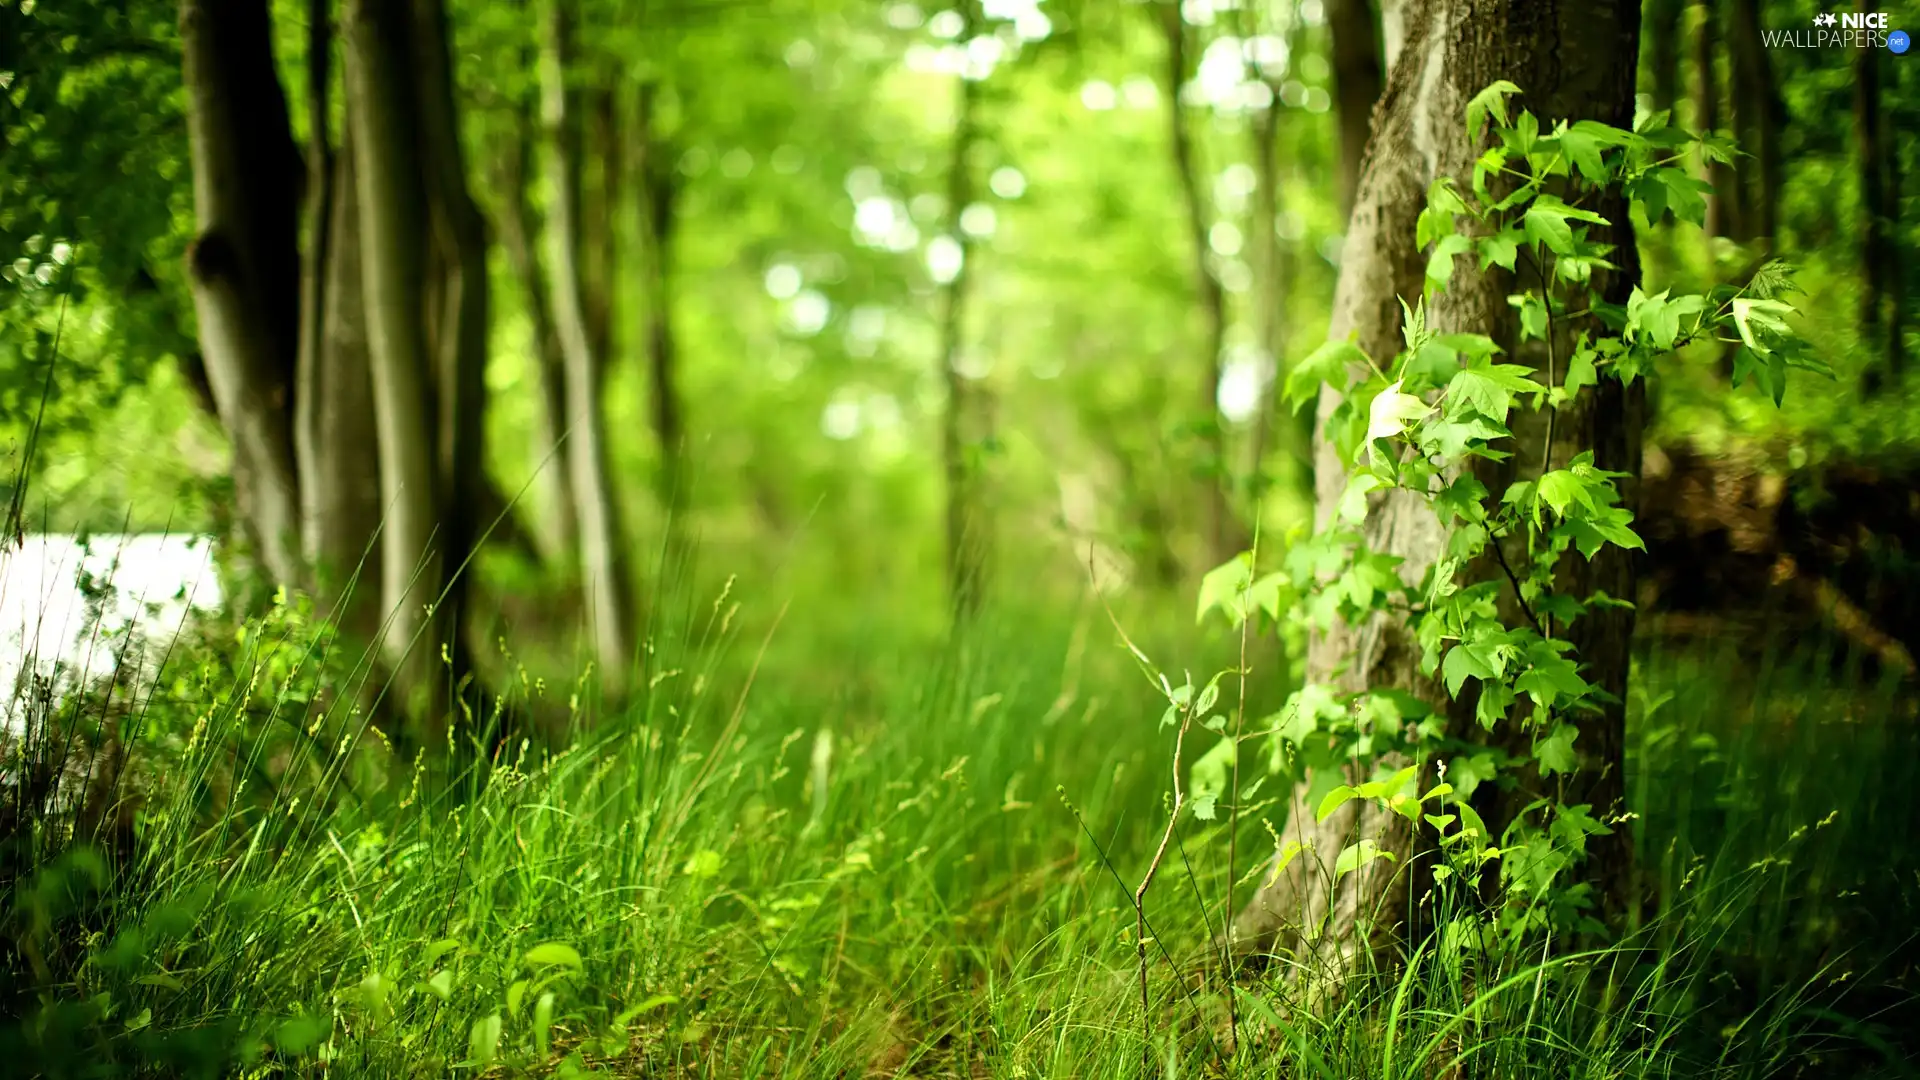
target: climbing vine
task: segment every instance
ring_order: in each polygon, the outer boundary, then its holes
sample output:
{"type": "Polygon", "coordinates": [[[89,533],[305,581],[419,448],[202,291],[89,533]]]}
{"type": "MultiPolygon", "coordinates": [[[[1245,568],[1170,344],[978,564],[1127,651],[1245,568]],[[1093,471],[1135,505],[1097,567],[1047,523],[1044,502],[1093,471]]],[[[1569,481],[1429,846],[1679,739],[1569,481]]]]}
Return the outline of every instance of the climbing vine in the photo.
{"type": "MultiPolygon", "coordinates": [[[[1251,551],[1210,572],[1201,587],[1200,614],[1218,611],[1236,626],[1263,615],[1292,639],[1376,618],[1399,620],[1421,650],[1420,669],[1498,740],[1464,738],[1466,715],[1444,719],[1410,692],[1307,683],[1247,739],[1265,738],[1272,773],[1315,776],[1307,804],[1323,820],[1350,799],[1372,800],[1433,832],[1420,834],[1441,852],[1437,881],[1499,864],[1501,930],[1510,940],[1537,929],[1595,929],[1585,888],[1570,881],[1590,838],[1620,824],[1603,809],[1542,796],[1493,836],[1467,800],[1481,783],[1512,783],[1528,769],[1547,781],[1575,772],[1582,721],[1602,713],[1605,691],[1591,680],[1566,629],[1598,609],[1631,603],[1598,590],[1580,596],[1563,568],[1570,550],[1589,562],[1607,548],[1642,548],[1614,472],[1597,465],[1595,447],[1561,449],[1554,436],[1556,414],[1609,379],[1628,385],[1656,375],[1667,358],[1697,342],[1718,341],[1734,351],[1733,385],[1752,384],[1779,403],[1789,368],[1828,373],[1789,327],[1791,274],[1769,262],[1743,284],[1649,294],[1636,283],[1624,304],[1608,302],[1603,271],[1617,271],[1601,206],[1624,204],[1639,227],[1704,219],[1709,186],[1686,168],[1689,157],[1729,163],[1737,153],[1729,140],[1673,127],[1666,112],[1639,115],[1630,131],[1587,120],[1545,129],[1535,114],[1510,108],[1518,87],[1502,80],[1472,98],[1464,118],[1474,145],[1487,145],[1467,178],[1442,177],[1431,186],[1415,239],[1428,258],[1422,296],[1402,304],[1404,349],[1394,358],[1371,357],[1351,340],[1330,341],[1289,372],[1282,395],[1297,410],[1327,387],[1340,398],[1323,431],[1349,472],[1345,490],[1319,530],[1290,537],[1277,566],[1260,567],[1251,551]],[[1520,343],[1545,354],[1545,365],[1513,363],[1487,333],[1437,331],[1428,325],[1428,301],[1450,287],[1460,258],[1510,273],[1520,343]],[[1403,578],[1402,557],[1369,548],[1362,530],[1370,509],[1391,491],[1422,499],[1445,530],[1444,545],[1416,583],[1403,578]],[[1494,493],[1475,472],[1474,462],[1514,460],[1517,479],[1494,493]],[[1521,440],[1513,430],[1523,412],[1543,413],[1545,438],[1521,440]],[[1433,761],[1442,782],[1419,794],[1420,768],[1404,761],[1433,761]],[[1371,781],[1344,784],[1341,765],[1372,764],[1371,781]]],[[[1230,735],[1193,763],[1195,815],[1211,817],[1241,740],[1230,735]]],[[[1394,853],[1363,836],[1329,858],[1335,879],[1394,853]]],[[[1276,840],[1274,876],[1304,848],[1276,840]]]]}

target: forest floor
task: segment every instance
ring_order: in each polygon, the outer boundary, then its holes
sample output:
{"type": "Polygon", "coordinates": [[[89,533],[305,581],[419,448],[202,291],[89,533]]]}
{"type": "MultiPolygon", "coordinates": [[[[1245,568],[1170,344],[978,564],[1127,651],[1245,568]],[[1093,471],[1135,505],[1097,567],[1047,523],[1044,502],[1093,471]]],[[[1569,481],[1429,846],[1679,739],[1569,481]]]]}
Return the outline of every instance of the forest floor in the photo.
{"type": "MultiPolygon", "coordinates": [[[[124,770],[142,800],[120,848],[60,847],[46,827],[14,831],[2,1053],[40,1075],[444,1076],[449,1075],[1132,1077],[1149,1073],[1290,1077],[1914,1075],[1913,934],[1920,896],[1920,757],[1911,695],[1819,650],[1645,649],[1635,672],[1630,771],[1640,876],[1654,903],[1636,933],[1599,952],[1518,952],[1481,966],[1456,942],[1427,943],[1409,962],[1357,977],[1335,998],[1302,999],[1279,965],[1242,972],[1230,994],[1207,945],[1228,904],[1227,823],[1185,821],[1145,907],[1153,941],[1144,1014],[1130,896],[1163,828],[1172,736],[1157,724],[1162,707],[1096,607],[1066,618],[990,612],[961,647],[886,634],[813,634],[796,615],[763,646],[716,603],[658,648],[632,704],[597,717],[583,689],[525,680],[523,692],[569,710],[581,734],[549,749],[523,739],[449,770],[345,721],[313,722],[312,653],[291,613],[239,639],[182,649],[145,704],[103,714],[141,722],[124,770]]],[[[1253,791],[1238,826],[1239,896],[1278,828],[1271,795],[1253,791]]],[[[1207,650],[1183,634],[1143,635],[1147,650],[1207,650]]]]}

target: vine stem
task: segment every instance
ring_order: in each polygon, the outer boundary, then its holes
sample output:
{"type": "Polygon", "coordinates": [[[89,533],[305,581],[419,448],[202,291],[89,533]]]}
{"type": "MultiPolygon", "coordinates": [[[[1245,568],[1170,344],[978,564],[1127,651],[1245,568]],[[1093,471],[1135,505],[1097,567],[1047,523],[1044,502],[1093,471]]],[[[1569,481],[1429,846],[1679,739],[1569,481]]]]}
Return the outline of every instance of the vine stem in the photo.
{"type": "Polygon", "coordinates": [[[1158,872],[1174,834],[1179,815],[1184,806],[1185,796],[1180,774],[1185,736],[1191,725],[1192,709],[1190,704],[1182,707],[1180,724],[1176,733],[1172,772],[1174,796],[1172,810],[1154,855],[1133,895],[1133,904],[1136,915],[1136,943],[1142,1007],[1143,1055],[1143,1069],[1150,1073],[1152,1066],[1152,1052],[1148,957],[1144,899],[1158,872]]]}
{"type": "MultiPolygon", "coordinates": [[[[1547,399],[1548,411],[1541,474],[1543,478],[1551,470],[1557,413],[1557,407],[1552,398],[1556,381],[1555,330],[1551,279],[1547,271],[1547,263],[1552,253],[1546,253],[1537,267],[1540,275],[1546,321],[1547,375],[1547,399]]],[[[1544,638],[1552,638],[1550,614],[1544,627],[1535,619],[1535,626],[1544,638]]],[[[1526,607],[1524,599],[1520,599],[1524,611],[1526,607]]],[[[1515,586],[1517,599],[1519,587],[1516,581],[1515,586]]],[[[1529,619],[1533,619],[1532,612],[1528,610],[1529,619]]],[[[1514,575],[1508,569],[1509,578],[1514,575]]],[[[1502,555],[1503,568],[1506,563],[1502,555]]]]}

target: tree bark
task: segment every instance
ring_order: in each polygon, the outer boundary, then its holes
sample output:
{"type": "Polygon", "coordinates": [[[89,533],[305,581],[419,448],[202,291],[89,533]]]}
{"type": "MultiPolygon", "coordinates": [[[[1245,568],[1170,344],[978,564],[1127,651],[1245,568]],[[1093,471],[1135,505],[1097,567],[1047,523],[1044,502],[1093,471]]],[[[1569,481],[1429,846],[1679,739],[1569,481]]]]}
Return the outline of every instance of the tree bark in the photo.
{"type": "MultiPolygon", "coordinates": [[[[1463,116],[1466,100],[1497,78],[1516,82],[1543,123],[1586,118],[1622,125],[1631,119],[1639,16],[1637,0],[1578,3],[1566,0],[1421,0],[1408,6],[1405,45],[1392,69],[1367,152],[1337,287],[1330,337],[1356,335],[1359,346],[1381,362],[1397,353],[1401,326],[1400,298],[1421,295],[1425,258],[1414,246],[1415,222],[1435,177],[1468,175],[1480,147],[1468,141],[1463,116]],[[1558,47],[1571,39],[1585,43],[1579,51],[1558,47]]],[[[1304,781],[1294,792],[1283,838],[1312,844],[1238,915],[1233,930],[1236,946],[1288,950],[1312,968],[1339,973],[1392,939],[1413,907],[1412,840],[1405,820],[1358,799],[1318,823],[1304,781]],[[1399,861],[1378,860],[1334,884],[1331,866],[1339,850],[1364,836],[1397,854],[1399,861]]],[[[1409,689],[1445,713],[1472,713],[1448,704],[1440,687],[1418,671],[1420,649],[1398,615],[1315,634],[1310,642],[1307,679],[1345,689],[1409,689]]],[[[1637,403],[1630,394],[1589,394],[1560,413],[1555,458],[1562,465],[1576,440],[1597,447],[1600,464],[1638,474],[1637,403]]],[[[1455,282],[1429,304],[1430,328],[1488,333],[1516,356],[1546,366],[1520,340],[1506,296],[1515,289],[1511,276],[1496,272],[1455,282]]],[[[1403,557],[1402,576],[1415,584],[1443,550],[1445,532],[1421,498],[1395,490],[1375,499],[1361,532],[1369,549],[1403,557]]],[[[1593,801],[1598,815],[1618,804],[1623,717],[1618,709],[1581,727],[1582,785],[1567,802],[1593,801]]],[[[1612,692],[1623,693],[1630,617],[1581,622],[1573,636],[1593,680],[1612,692]]],[[[1323,436],[1316,441],[1316,518],[1324,526],[1345,487],[1346,467],[1323,436]]],[[[1603,895],[1611,895],[1629,852],[1624,828],[1590,850],[1603,895]]],[[[1612,595],[1632,565],[1622,557],[1561,570],[1579,575],[1567,591],[1604,586],[1612,595]]],[[[1538,472],[1540,439],[1528,428],[1515,424],[1522,472],[1485,478],[1497,498],[1504,484],[1538,472]]],[[[1629,262],[1612,287],[1621,289],[1634,276],[1624,211],[1617,205],[1600,210],[1621,225],[1615,257],[1629,262]]],[[[1323,389],[1317,415],[1322,429],[1339,398],[1323,389]]],[[[1347,768],[1347,783],[1364,781],[1357,763],[1347,768]]],[[[1389,754],[1385,768],[1405,764],[1389,754]]]]}
{"type": "MultiPolygon", "coordinates": [[[[552,300],[544,268],[533,244],[539,227],[528,201],[535,138],[533,104],[521,101],[514,109],[512,139],[499,169],[499,229],[512,271],[520,287],[532,333],[532,368],[540,395],[540,408],[536,410],[538,459],[546,463],[541,473],[552,504],[545,518],[553,523],[545,543],[558,565],[573,563],[579,556],[578,508],[564,442],[567,414],[563,351],[552,315],[552,300]]],[[[537,61],[530,51],[527,66],[532,68],[537,61]]]]}
{"type": "MultiPolygon", "coordinates": [[[[1720,13],[1717,0],[1700,0],[1696,5],[1696,25],[1692,43],[1695,81],[1692,91],[1694,102],[1694,126],[1704,134],[1721,129],[1721,92],[1717,68],[1720,53],[1719,30],[1720,13]]],[[[1725,165],[1703,159],[1702,166],[1705,178],[1715,189],[1705,197],[1708,205],[1703,230],[1710,236],[1737,236],[1741,233],[1738,187],[1730,181],[1730,171],[1725,165]]]]}
{"type": "Polygon", "coordinates": [[[373,640],[380,614],[378,535],[383,512],[380,487],[368,479],[379,475],[379,443],[370,373],[360,250],[360,225],[352,139],[349,134],[335,154],[321,284],[314,299],[322,305],[316,314],[305,316],[317,326],[309,352],[303,352],[297,398],[296,446],[299,459],[305,552],[311,566],[316,598],[334,613],[335,623],[363,640],[373,640]]]}
{"type": "Polygon", "coordinates": [[[1342,214],[1351,212],[1375,104],[1380,96],[1383,80],[1380,32],[1370,0],[1331,0],[1325,11],[1331,39],[1341,157],[1342,214]]]}
{"type": "Polygon", "coordinates": [[[1644,32],[1648,71],[1648,90],[1653,111],[1670,110],[1678,104],[1682,29],[1682,18],[1686,8],[1685,0],[1646,0],[1644,32]]]}
{"type": "Polygon", "coordinates": [[[439,307],[428,311],[437,436],[441,551],[445,570],[440,599],[456,682],[469,673],[463,628],[473,554],[483,530],[493,523],[480,517],[486,483],[482,453],[487,394],[484,379],[489,344],[490,302],[485,224],[467,186],[465,160],[454,97],[450,34],[444,0],[414,0],[414,44],[417,104],[426,164],[425,180],[432,261],[439,290],[439,307]]]}
{"type": "Polygon", "coordinates": [[[208,386],[233,445],[235,482],[246,530],[268,575],[278,584],[299,585],[304,578],[300,547],[300,501],[291,432],[294,376],[299,345],[298,192],[302,165],[287,123],[287,104],[272,62],[270,25],[265,0],[182,0],[180,24],[198,235],[189,252],[189,271],[208,386]]]}
{"type": "Polygon", "coordinates": [[[639,87],[637,109],[643,223],[647,247],[645,265],[646,352],[651,392],[651,414],[661,465],[655,479],[657,500],[668,517],[669,538],[675,541],[683,534],[681,516],[687,494],[684,467],[685,438],[677,366],[677,342],[673,313],[674,240],[679,189],[673,145],[661,129],[657,107],[659,86],[651,81],[639,87]]]}
{"type": "MultiPolygon", "coordinates": [[[[986,534],[977,463],[969,459],[971,449],[978,441],[968,428],[978,421],[976,397],[961,370],[972,250],[959,218],[972,198],[971,158],[977,135],[978,83],[961,73],[955,87],[955,117],[947,175],[948,234],[962,254],[959,269],[943,288],[940,321],[940,362],[947,398],[942,419],[942,454],[945,484],[945,547],[947,584],[955,625],[969,618],[979,607],[985,576],[986,534]]],[[[980,23],[977,0],[962,0],[963,26],[961,41],[970,40],[980,23]]]]}
{"type": "Polygon", "coordinates": [[[553,199],[548,229],[555,323],[564,356],[568,425],[567,458],[580,513],[581,560],[595,655],[605,684],[618,687],[632,658],[628,581],[614,498],[608,475],[599,362],[593,353],[579,271],[580,197],[579,125],[575,121],[577,95],[567,84],[572,58],[571,14],[566,0],[553,0],[548,7],[540,66],[544,120],[549,139],[549,179],[553,199]]]}
{"type": "Polygon", "coordinates": [[[1735,177],[1743,190],[1740,240],[1764,242],[1767,248],[1774,248],[1781,175],[1779,134],[1784,126],[1785,113],[1762,36],[1760,0],[1734,0],[1730,25],[1734,112],[1739,142],[1754,158],[1753,167],[1735,177]]]}
{"type": "Polygon", "coordinates": [[[1860,317],[1862,340],[1881,355],[1883,363],[1870,374],[1870,386],[1877,389],[1887,375],[1898,376],[1903,367],[1902,293],[1899,271],[1899,251],[1895,231],[1898,220],[1899,192],[1897,159],[1883,94],[1887,68],[1880,49],[1855,49],[1854,125],[1859,189],[1863,213],[1861,248],[1862,291],[1860,317]]]}
{"type": "Polygon", "coordinates": [[[1204,373],[1199,415],[1205,448],[1204,523],[1210,562],[1221,563],[1243,549],[1229,499],[1232,477],[1226,452],[1226,434],[1218,403],[1227,324],[1226,295],[1210,260],[1208,210],[1201,186],[1197,156],[1179,94],[1189,75],[1187,27],[1179,3],[1163,0],[1154,6],[1166,44],[1164,89],[1168,96],[1169,149],[1182,194],[1194,266],[1196,295],[1203,324],[1204,373]]]}
{"type": "Polygon", "coordinates": [[[414,716],[430,708],[421,698],[431,690],[443,632],[434,607],[440,597],[445,537],[438,534],[441,501],[435,433],[437,414],[424,313],[432,312],[427,295],[427,192],[423,176],[411,12],[387,0],[348,0],[345,19],[349,123],[352,127],[374,417],[380,448],[380,483],[385,513],[381,547],[381,588],[385,617],[380,647],[414,716]]]}

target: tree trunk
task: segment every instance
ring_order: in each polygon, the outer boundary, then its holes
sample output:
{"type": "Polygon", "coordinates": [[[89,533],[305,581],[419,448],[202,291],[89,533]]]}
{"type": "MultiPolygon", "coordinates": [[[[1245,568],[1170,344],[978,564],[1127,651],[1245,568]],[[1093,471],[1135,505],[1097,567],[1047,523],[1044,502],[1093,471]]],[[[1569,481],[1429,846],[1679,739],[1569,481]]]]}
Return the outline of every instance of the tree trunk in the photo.
{"type": "Polygon", "coordinates": [[[439,286],[439,305],[427,312],[438,442],[438,489],[441,494],[439,542],[445,571],[440,600],[456,683],[469,673],[463,628],[473,552],[483,531],[494,523],[480,518],[486,484],[482,454],[486,405],[485,370],[489,344],[490,302],[485,224],[467,186],[465,160],[456,111],[445,0],[413,0],[417,106],[426,166],[425,180],[434,280],[439,286]]]}
{"type": "Polygon", "coordinates": [[[1870,385],[1877,390],[1885,375],[1898,375],[1903,365],[1901,314],[1902,296],[1898,268],[1899,254],[1895,231],[1898,220],[1897,154],[1892,142],[1883,93],[1887,65],[1879,48],[1855,49],[1854,119],[1859,189],[1863,215],[1861,247],[1862,292],[1860,318],[1862,341],[1884,358],[1880,368],[1870,369],[1870,385]]]}
{"type": "Polygon", "coordinates": [[[1737,179],[1743,191],[1740,240],[1763,241],[1767,249],[1775,248],[1776,219],[1781,181],[1781,162],[1778,141],[1785,122],[1785,105],[1780,99],[1762,34],[1760,0],[1734,0],[1730,25],[1736,130],[1743,150],[1754,155],[1753,168],[1742,170],[1737,179]]]}
{"type": "Polygon", "coordinates": [[[659,127],[657,84],[647,83],[639,87],[637,109],[643,223],[646,231],[646,351],[651,390],[651,415],[661,463],[656,478],[657,498],[668,519],[669,538],[675,540],[682,535],[681,511],[687,494],[683,467],[685,439],[678,382],[676,336],[674,331],[672,273],[678,189],[674,148],[659,127]]]}
{"type": "Polygon", "coordinates": [[[1685,0],[1646,0],[1644,32],[1648,69],[1648,88],[1652,110],[1672,110],[1678,104],[1682,21],[1686,6],[1685,0]]]}
{"type": "Polygon", "coordinates": [[[443,630],[435,608],[440,598],[445,537],[438,535],[441,501],[435,433],[437,414],[425,320],[431,311],[427,295],[428,212],[414,66],[417,62],[410,11],[387,0],[348,0],[345,19],[349,124],[352,129],[374,417],[380,448],[380,484],[385,515],[381,539],[381,593],[386,615],[380,646],[413,715],[428,711],[443,630]]]}
{"type": "Polygon", "coordinates": [[[594,358],[604,368],[613,361],[613,303],[619,256],[619,199],[625,181],[622,139],[617,124],[616,73],[600,71],[597,84],[585,93],[585,138],[582,145],[582,184],[581,215],[583,241],[580,252],[583,304],[594,358]]]}
{"type": "MultiPolygon", "coordinates": [[[[1694,127],[1704,133],[1718,131],[1722,125],[1720,107],[1721,93],[1718,74],[1720,14],[1716,0],[1700,0],[1696,5],[1696,25],[1693,39],[1694,99],[1694,127]]],[[[1704,229],[1709,236],[1736,236],[1740,233],[1738,188],[1730,182],[1730,171],[1725,165],[1702,158],[1702,167],[1706,179],[1715,189],[1706,196],[1707,206],[1704,229]]]]}
{"type": "MultiPolygon", "coordinates": [[[[545,273],[533,243],[539,228],[528,201],[535,134],[531,103],[523,102],[515,105],[512,139],[499,169],[499,228],[510,266],[522,293],[532,333],[533,372],[540,392],[540,407],[537,411],[537,458],[544,463],[541,473],[552,501],[545,519],[552,522],[550,535],[544,539],[554,561],[565,566],[577,559],[579,552],[578,508],[565,448],[566,414],[564,354],[552,316],[552,301],[545,273]]],[[[530,53],[528,66],[535,64],[530,53]]]]}
{"type": "Polygon", "coordinates": [[[293,385],[299,345],[298,193],[301,163],[287,124],[287,105],[272,60],[270,27],[265,0],[182,0],[180,22],[198,234],[187,259],[208,386],[233,446],[235,482],[243,519],[262,566],[275,583],[297,585],[304,581],[300,534],[300,500],[292,437],[293,385]]]}
{"type": "MultiPolygon", "coordinates": [[[[1467,137],[1463,116],[1466,100],[1497,78],[1516,82],[1543,123],[1590,118],[1624,126],[1631,119],[1639,18],[1637,0],[1574,3],[1570,0],[1421,0],[1408,6],[1405,45],[1393,67],[1364,163],[1335,298],[1330,337],[1356,336],[1361,349],[1383,362],[1399,350],[1402,298],[1421,295],[1425,258],[1414,245],[1415,221],[1436,176],[1468,176],[1479,149],[1467,137]],[[1585,43],[1577,52],[1557,47],[1570,39],[1585,43]]],[[[1392,938],[1410,911],[1412,837],[1403,818],[1356,799],[1319,823],[1307,801],[1311,777],[1295,789],[1283,838],[1312,844],[1240,913],[1233,928],[1237,946],[1290,950],[1313,969],[1342,972],[1392,938]],[[1365,836],[1397,854],[1399,861],[1379,860],[1333,884],[1332,863],[1341,848],[1365,836]]],[[[1418,671],[1420,650],[1403,618],[1393,616],[1312,636],[1307,679],[1346,690],[1402,688],[1449,712],[1441,687],[1418,671]]],[[[1588,393],[1560,413],[1555,457],[1562,465],[1579,439],[1597,448],[1601,467],[1638,472],[1638,407],[1629,394],[1588,393]]],[[[1446,534],[1423,500],[1399,490],[1374,499],[1362,531],[1369,550],[1401,556],[1403,578],[1416,583],[1442,551],[1446,534]]],[[[1454,283],[1430,304],[1427,324],[1437,330],[1487,332],[1517,357],[1546,365],[1523,348],[1506,297],[1515,287],[1511,276],[1495,272],[1454,283]]],[[[1618,708],[1581,728],[1582,773],[1567,802],[1593,801],[1598,816],[1619,803],[1624,723],[1618,708]]],[[[1630,617],[1580,623],[1573,637],[1592,680],[1623,697],[1630,617]]],[[[1316,518],[1324,527],[1345,487],[1346,469],[1322,437],[1316,454],[1316,518]]],[[[1629,849],[1624,828],[1589,850],[1603,896],[1615,895],[1629,849]]],[[[1615,595],[1632,564],[1618,557],[1586,567],[1562,566],[1571,593],[1602,586],[1615,595]]],[[[1537,474],[1542,455],[1531,450],[1515,457],[1520,473],[1483,478],[1496,497],[1505,483],[1537,474]]],[[[1616,256],[1630,263],[1613,284],[1622,289],[1634,276],[1632,240],[1622,226],[1616,256]]],[[[1318,414],[1322,427],[1339,399],[1323,389],[1318,414]]],[[[1539,446],[1536,434],[1516,422],[1517,445],[1539,446]]],[[[1600,212],[1624,224],[1623,208],[1603,206],[1600,212]]],[[[1347,768],[1348,782],[1364,781],[1357,764],[1347,768]]]]}
{"type": "Polygon", "coordinates": [[[367,478],[379,475],[377,430],[369,365],[353,144],[349,134],[335,156],[324,246],[324,271],[315,299],[321,306],[315,314],[304,316],[318,327],[308,352],[303,352],[296,403],[296,442],[300,471],[305,551],[313,572],[316,599],[334,612],[334,622],[367,642],[375,637],[379,615],[378,532],[384,509],[379,486],[367,478]]]}
{"type": "MultiPolygon", "coordinates": [[[[940,366],[947,393],[942,421],[942,455],[946,490],[945,541],[946,576],[954,623],[960,623],[977,611],[984,582],[987,534],[980,499],[978,465],[968,457],[975,441],[968,427],[977,420],[974,397],[961,370],[972,250],[959,218],[972,198],[971,158],[977,134],[978,83],[961,73],[955,89],[955,117],[947,175],[948,237],[957,244],[961,257],[959,268],[943,289],[940,319],[940,366]]],[[[977,0],[962,0],[963,28],[960,41],[970,40],[979,25],[977,0]]]]}
{"type": "Polygon", "coordinates": [[[1208,213],[1193,142],[1179,94],[1189,75],[1187,27],[1179,4],[1165,0],[1154,6],[1166,43],[1165,91],[1168,95],[1169,147],[1181,189],[1194,264],[1197,299],[1203,321],[1204,373],[1199,415],[1204,436],[1204,524],[1210,564],[1221,563],[1243,548],[1229,500],[1232,478],[1226,453],[1225,428],[1218,405],[1227,322],[1225,293],[1210,260],[1208,213]]]}
{"type": "Polygon", "coordinates": [[[1331,39],[1341,157],[1342,214],[1351,212],[1374,108],[1382,89],[1381,39],[1372,4],[1367,0],[1331,0],[1325,11],[1331,39]]]}
{"type": "MultiPolygon", "coordinates": [[[[1275,416],[1275,388],[1280,385],[1281,365],[1285,355],[1284,314],[1286,291],[1285,253],[1276,231],[1279,213],[1279,166],[1278,157],[1279,105],[1277,95],[1272,105],[1255,115],[1248,129],[1256,181],[1247,229],[1256,278],[1257,310],[1255,314],[1259,348],[1266,364],[1255,414],[1254,430],[1248,457],[1248,471],[1255,514],[1265,493],[1265,463],[1275,416]]],[[[1304,462],[1310,460],[1310,431],[1301,423],[1287,422],[1288,450],[1304,462]]],[[[1292,413],[1283,416],[1284,421],[1294,421],[1292,413]]]]}
{"type": "Polygon", "coordinates": [[[548,9],[540,67],[544,119],[549,139],[549,178],[553,199],[548,231],[555,324],[564,356],[568,428],[567,458],[580,513],[581,560],[595,655],[605,685],[619,686],[632,659],[628,584],[614,498],[608,475],[599,363],[592,350],[578,260],[580,240],[580,170],[576,94],[566,85],[572,58],[570,10],[565,0],[553,0],[548,9]]]}

